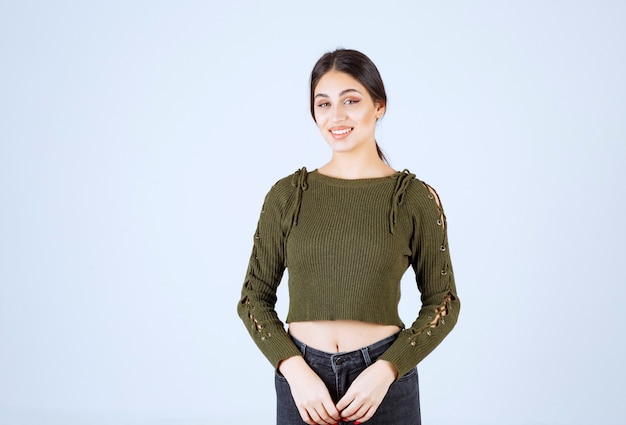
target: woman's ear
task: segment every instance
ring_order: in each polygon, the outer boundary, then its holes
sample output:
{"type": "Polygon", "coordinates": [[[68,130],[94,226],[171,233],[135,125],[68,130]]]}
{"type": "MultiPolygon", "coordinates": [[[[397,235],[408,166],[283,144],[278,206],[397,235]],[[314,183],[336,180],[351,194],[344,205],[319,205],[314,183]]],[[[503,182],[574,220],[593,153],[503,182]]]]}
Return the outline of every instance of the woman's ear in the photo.
{"type": "Polygon", "coordinates": [[[385,104],[381,102],[375,102],[376,110],[376,117],[377,119],[381,119],[384,116],[386,108],[385,104]]]}

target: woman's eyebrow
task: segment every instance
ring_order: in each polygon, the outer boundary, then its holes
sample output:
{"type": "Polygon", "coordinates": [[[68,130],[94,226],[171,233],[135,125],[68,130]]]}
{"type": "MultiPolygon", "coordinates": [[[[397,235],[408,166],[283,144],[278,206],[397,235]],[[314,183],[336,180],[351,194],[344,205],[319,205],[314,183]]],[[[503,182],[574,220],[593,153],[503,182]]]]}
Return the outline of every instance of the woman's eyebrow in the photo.
{"type": "MultiPolygon", "coordinates": [[[[339,93],[339,97],[351,92],[355,92],[361,94],[361,92],[355,89],[350,88],[350,89],[343,90],[343,91],[339,93]]],[[[315,95],[315,98],[322,97],[324,97],[329,98],[330,96],[326,94],[322,93],[319,93],[315,95]]]]}

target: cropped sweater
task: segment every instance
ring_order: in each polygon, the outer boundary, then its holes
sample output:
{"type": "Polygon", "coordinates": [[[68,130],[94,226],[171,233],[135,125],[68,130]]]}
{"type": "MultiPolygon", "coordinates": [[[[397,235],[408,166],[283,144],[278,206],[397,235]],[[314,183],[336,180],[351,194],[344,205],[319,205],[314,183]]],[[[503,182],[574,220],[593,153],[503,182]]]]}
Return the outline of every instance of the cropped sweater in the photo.
{"type": "Polygon", "coordinates": [[[391,362],[398,369],[398,378],[411,370],[437,346],[455,325],[459,314],[460,304],[456,291],[448,247],[446,218],[435,190],[405,170],[388,177],[348,180],[335,178],[302,168],[293,174],[278,181],[266,195],[254,237],[253,249],[237,309],[256,345],[276,368],[282,359],[302,355],[290,338],[275,309],[277,288],[287,268],[288,274],[289,307],[286,322],[326,320],[355,320],[385,325],[396,325],[403,329],[394,343],[380,358],[391,362]],[[398,314],[401,278],[410,265],[413,269],[421,298],[421,306],[414,322],[406,329],[398,314]]]}

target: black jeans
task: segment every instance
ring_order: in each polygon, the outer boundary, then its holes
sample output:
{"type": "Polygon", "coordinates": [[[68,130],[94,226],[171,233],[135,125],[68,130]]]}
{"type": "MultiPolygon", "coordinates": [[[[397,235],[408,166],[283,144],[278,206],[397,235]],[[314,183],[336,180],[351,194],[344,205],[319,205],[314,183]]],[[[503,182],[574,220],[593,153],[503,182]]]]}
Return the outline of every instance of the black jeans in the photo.
{"type": "MultiPolygon", "coordinates": [[[[303,343],[292,337],[293,341],[300,349],[306,362],[320,377],[326,385],[335,404],[345,394],[351,384],[361,372],[375,361],[397,339],[397,334],[386,338],[371,345],[354,351],[341,353],[327,353],[307,346],[303,343]]],[[[374,415],[366,424],[371,425],[421,425],[421,420],[417,369],[416,367],[391,385],[385,397],[374,415]]],[[[277,397],[277,425],[307,425],[302,420],[293,399],[288,382],[280,373],[276,371],[275,382],[277,397]]]]}

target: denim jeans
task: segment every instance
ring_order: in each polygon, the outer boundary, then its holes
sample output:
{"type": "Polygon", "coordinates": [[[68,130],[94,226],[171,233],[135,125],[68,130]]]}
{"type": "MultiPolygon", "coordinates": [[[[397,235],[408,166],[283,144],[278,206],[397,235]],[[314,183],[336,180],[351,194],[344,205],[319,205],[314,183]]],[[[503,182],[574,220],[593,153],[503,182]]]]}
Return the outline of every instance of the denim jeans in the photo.
{"type": "MultiPolygon", "coordinates": [[[[397,334],[386,338],[371,345],[354,351],[341,353],[327,353],[307,346],[303,343],[292,337],[293,341],[301,351],[306,362],[318,375],[326,385],[333,400],[336,404],[346,392],[351,384],[361,372],[375,361],[397,339],[397,334]]],[[[363,425],[421,425],[421,420],[417,369],[416,367],[391,385],[384,399],[371,419],[363,425]]],[[[275,377],[275,382],[277,398],[277,425],[307,425],[302,420],[294,401],[287,380],[277,371],[275,377]]],[[[342,422],[342,424],[352,424],[352,422],[342,422]]]]}

